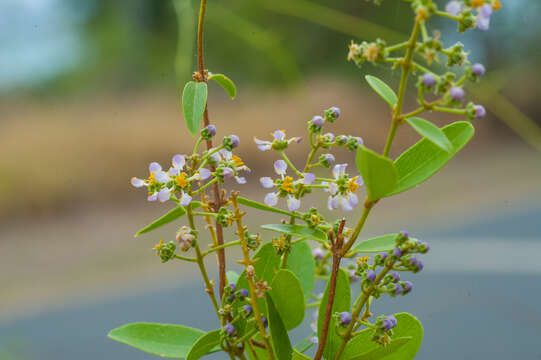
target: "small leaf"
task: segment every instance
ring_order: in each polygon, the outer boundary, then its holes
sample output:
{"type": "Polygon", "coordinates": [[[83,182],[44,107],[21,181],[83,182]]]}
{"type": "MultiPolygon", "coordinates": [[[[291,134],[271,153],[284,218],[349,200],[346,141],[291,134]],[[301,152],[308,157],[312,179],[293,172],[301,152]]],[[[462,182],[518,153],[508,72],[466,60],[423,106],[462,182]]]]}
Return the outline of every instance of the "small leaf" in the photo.
{"type": "Polygon", "coordinates": [[[209,80],[213,80],[217,82],[227,93],[233,100],[236,96],[236,87],[232,80],[226,76],[222,74],[211,74],[208,78],[209,80]]]}
{"type": "MultiPolygon", "coordinates": [[[[393,249],[396,245],[396,239],[399,234],[395,233],[396,234],[389,234],[380,236],[362,241],[351,249],[350,253],[373,253],[389,251],[393,249]]],[[[418,239],[410,238],[412,241],[416,241],[418,239]]]]}
{"type": "Polygon", "coordinates": [[[313,336],[308,336],[295,345],[294,348],[297,352],[302,353],[300,352],[305,352],[315,344],[311,341],[312,337],[313,336]]]}
{"type": "Polygon", "coordinates": [[[197,360],[206,355],[210,353],[216,352],[221,350],[220,344],[221,340],[221,330],[218,329],[207,333],[198,339],[192,347],[186,357],[186,360],[197,360]]]}
{"type": "Polygon", "coordinates": [[[236,284],[238,280],[239,276],[240,275],[236,272],[231,270],[229,271],[227,271],[226,274],[227,282],[230,283],[234,283],[236,284]]]}
{"type": "Polygon", "coordinates": [[[430,122],[424,119],[415,117],[405,119],[407,123],[411,125],[414,130],[440,148],[450,153],[454,150],[454,147],[445,134],[442,130],[430,122]]]}
{"type": "Polygon", "coordinates": [[[273,300],[276,309],[280,315],[286,329],[289,330],[293,329],[300,325],[303,321],[305,312],[304,297],[299,279],[289,270],[282,269],[274,276],[269,293],[273,300]]]}
{"type": "Polygon", "coordinates": [[[281,317],[274,304],[272,297],[267,294],[266,296],[267,308],[269,327],[272,343],[275,353],[276,358],[282,360],[287,360],[292,358],[293,349],[285,326],[281,317]]]}
{"type": "Polygon", "coordinates": [[[190,81],[185,85],[182,96],[182,106],[185,119],[188,128],[191,134],[194,136],[198,133],[200,126],[202,117],[206,106],[207,98],[207,84],[204,82],[198,82],[190,81]]]}
{"type": "Polygon", "coordinates": [[[301,353],[296,349],[294,349],[292,359],[295,360],[310,360],[311,358],[301,353]]]}
{"type": "Polygon", "coordinates": [[[423,336],[423,329],[421,323],[412,315],[405,313],[400,313],[394,315],[397,320],[397,325],[393,330],[392,341],[390,345],[384,347],[370,340],[374,330],[368,329],[359,332],[347,345],[342,357],[345,360],[377,360],[381,359],[390,360],[410,360],[414,359],[421,345],[423,336]]]}
{"type": "Polygon", "coordinates": [[[375,201],[385,196],[396,187],[398,175],[397,171],[391,160],[372,151],[361,145],[358,149],[356,159],[357,167],[365,183],[368,199],[368,201],[375,201]]]}
{"type": "MultiPolygon", "coordinates": [[[[342,340],[342,338],[335,332],[335,320],[332,314],[351,310],[350,309],[351,303],[350,295],[351,296],[349,276],[343,269],[340,269],[338,275],[333,306],[332,308],[328,334],[326,345],[325,344],[324,358],[328,359],[332,359],[342,340]]],[[[329,289],[330,281],[329,281],[325,290],[323,298],[322,298],[318,313],[318,337],[321,342],[321,335],[329,294],[329,289]]]]}
{"type": "Polygon", "coordinates": [[[443,131],[453,145],[454,149],[451,154],[441,149],[425,138],[421,140],[404,152],[394,163],[398,173],[398,179],[397,186],[386,196],[391,196],[403,192],[420,184],[428,179],[441,169],[451,158],[467,144],[474,134],[474,128],[469,122],[461,121],[449,125],[443,128],[443,131]]]}
{"type": "Polygon", "coordinates": [[[365,78],[368,83],[376,93],[382,97],[391,107],[395,106],[397,102],[397,96],[391,88],[381,80],[379,78],[369,75],[365,76],[365,78]]]}
{"type": "MultiPolygon", "coordinates": [[[[179,218],[186,214],[186,210],[183,206],[178,206],[173,209],[164,215],[138,231],[135,235],[135,237],[160,227],[169,223],[179,218]]],[[[199,201],[194,201],[189,205],[194,209],[199,207],[203,205],[199,201]]]]}
{"type": "Polygon", "coordinates": [[[320,241],[326,241],[327,237],[325,233],[322,231],[314,228],[310,228],[306,226],[290,224],[268,224],[260,226],[264,229],[279,232],[284,234],[289,235],[312,239],[320,241]]]}
{"type": "Polygon", "coordinates": [[[185,358],[193,344],[206,333],[200,330],[180,325],[176,325],[149,323],[132,323],[120,327],[110,331],[108,335],[111,339],[121,342],[148,353],[163,357],[180,359],[185,358]]]}
{"type": "Polygon", "coordinates": [[[300,215],[296,214],[283,210],[271,207],[261,203],[238,196],[238,202],[243,205],[246,206],[254,208],[259,210],[276,213],[284,215],[291,216],[298,218],[302,218],[300,215]]]}
{"type": "Polygon", "coordinates": [[[309,244],[305,241],[301,241],[294,244],[288,257],[287,265],[287,269],[291,270],[297,277],[301,284],[305,302],[306,304],[310,300],[315,284],[315,275],[316,264],[309,244]]]}

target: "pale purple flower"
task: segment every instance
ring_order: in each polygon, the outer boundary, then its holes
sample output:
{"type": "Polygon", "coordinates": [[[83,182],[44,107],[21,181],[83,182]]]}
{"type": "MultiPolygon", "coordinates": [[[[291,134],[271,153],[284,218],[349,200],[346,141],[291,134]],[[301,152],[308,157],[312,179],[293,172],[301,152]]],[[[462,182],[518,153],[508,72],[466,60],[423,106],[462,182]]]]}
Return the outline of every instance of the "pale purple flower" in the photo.
{"type": "Polygon", "coordinates": [[[484,117],[486,115],[486,111],[484,107],[481,105],[476,105],[474,106],[475,110],[475,117],[478,118],[484,117]]]}
{"type": "Polygon", "coordinates": [[[304,173],[303,176],[304,176],[303,181],[305,185],[312,185],[316,178],[315,174],[311,173],[304,173]]]}
{"type": "Polygon", "coordinates": [[[452,87],[449,92],[451,97],[453,100],[458,101],[462,100],[464,98],[465,94],[464,90],[460,87],[452,87]]]}
{"type": "Polygon", "coordinates": [[[274,181],[269,177],[263,177],[261,178],[260,179],[260,183],[262,186],[263,187],[269,189],[267,188],[272,188],[274,185],[274,181]]]}
{"type": "Polygon", "coordinates": [[[461,4],[457,1],[451,1],[446,5],[446,9],[445,7],[447,13],[453,16],[457,16],[461,11],[461,4]]]}
{"type": "Polygon", "coordinates": [[[366,279],[371,282],[375,281],[376,277],[377,276],[375,271],[369,269],[366,273],[366,279]]]}
{"type": "Polygon", "coordinates": [[[275,172],[279,175],[283,176],[286,172],[288,167],[286,162],[285,161],[280,159],[274,162],[274,166],[275,172]]]}
{"type": "Polygon", "coordinates": [[[287,202],[288,209],[292,212],[293,212],[299,209],[301,204],[300,200],[292,196],[289,196],[287,202]]]}
{"type": "Polygon", "coordinates": [[[222,174],[225,179],[229,179],[233,177],[234,173],[233,169],[232,169],[228,167],[224,167],[223,169],[222,167],[222,174]]]}
{"type": "Polygon", "coordinates": [[[191,202],[192,201],[192,197],[186,193],[184,192],[183,191],[181,197],[180,201],[180,205],[184,206],[188,206],[191,202]]]}
{"type": "Polygon", "coordinates": [[[312,118],[312,122],[317,128],[321,128],[323,126],[324,122],[324,121],[323,117],[319,116],[315,116],[312,118]]]}
{"type": "MultiPolygon", "coordinates": [[[[254,137],[254,140],[257,145],[259,150],[264,151],[270,150],[272,147],[273,142],[271,141],[267,141],[258,139],[254,137]]],[[[286,134],[284,130],[277,130],[275,131],[274,131],[272,135],[273,135],[275,141],[281,141],[285,140],[286,134]]]]}
{"type": "Polygon", "coordinates": [[[342,312],[338,314],[338,315],[340,319],[339,323],[343,326],[348,326],[350,323],[352,319],[352,317],[350,313],[348,312],[342,312]]]}
{"type": "Polygon", "coordinates": [[[132,177],[131,179],[131,183],[133,187],[139,188],[145,185],[145,181],[136,177],[132,177]]]}
{"type": "Polygon", "coordinates": [[[235,332],[235,328],[231,323],[230,325],[229,323],[225,325],[224,329],[226,333],[230,336],[232,336],[235,332]]]}
{"type": "Polygon", "coordinates": [[[247,181],[246,181],[245,177],[235,176],[235,179],[238,184],[246,184],[247,181]]]}
{"type": "Polygon", "coordinates": [[[199,171],[199,176],[201,180],[205,180],[209,178],[211,176],[211,172],[210,170],[205,168],[201,168],[199,171]]]}
{"type": "Polygon", "coordinates": [[[183,155],[178,154],[173,156],[172,161],[172,167],[168,170],[169,175],[174,176],[179,175],[181,171],[183,171],[186,162],[185,160],[185,156],[183,155]]]}
{"type": "MultiPolygon", "coordinates": [[[[328,200],[328,207],[331,211],[340,207],[344,211],[348,212],[353,210],[353,207],[357,206],[359,202],[357,195],[351,192],[363,184],[363,179],[359,176],[359,177],[348,179],[348,189],[344,191],[343,189],[339,194],[339,186],[334,182],[328,182],[330,183],[323,182],[324,185],[328,185],[328,191],[330,194],[328,200]]],[[[343,181],[342,179],[347,176],[346,172],[347,164],[336,164],[333,169],[333,175],[336,181],[343,181]]]]}
{"type": "Polygon", "coordinates": [[[478,77],[482,77],[485,74],[486,70],[482,63],[477,63],[472,66],[472,73],[478,77]]]}
{"type": "Polygon", "coordinates": [[[264,203],[269,206],[275,206],[278,202],[278,194],[274,193],[269,193],[265,196],[264,201],[264,203]]]}
{"type": "Polygon", "coordinates": [[[422,76],[422,81],[425,86],[429,88],[435,85],[436,84],[436,80],[435,76],[431,73],[427,73],[422,76]]]}

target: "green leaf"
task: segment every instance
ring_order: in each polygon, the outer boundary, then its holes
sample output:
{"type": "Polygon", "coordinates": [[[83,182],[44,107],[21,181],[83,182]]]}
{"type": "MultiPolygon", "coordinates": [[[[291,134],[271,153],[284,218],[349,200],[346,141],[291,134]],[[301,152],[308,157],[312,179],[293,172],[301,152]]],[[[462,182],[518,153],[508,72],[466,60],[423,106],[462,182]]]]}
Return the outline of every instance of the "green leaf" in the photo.
{"type": "MultiPolygon", "coordinates": [[[[155,229],[167,224],[179,218],[186,214],[186,209],[179,205],[164,215],[138,231],[135,235],[135,237],[148,232],[155,229]]],[[[189,205],[194,209],[199,207],[203,205],[199,201],[194,201],[189,205]]]]}
{"type": "Polygon", "coordinates": [[[206,333],[200,330],[180,325],[176,325],[149,323],[133,323],[122,326],[111,331],[108,335],[111,339],[121,342],[148,353],[167,358],[185,358],[193,344],[206,333]]]}
{"type": "Polygon", "coordinates": [[[198,339],[192,347],[186,357],[186,360],[196,360],[210,353],[216,352],[221,350],[220,344],[221,340],[221,330],[218,329],[207,333],[198,339]]]}
{"type": "Polygon", "coordinates": [[[295,328],[301,324],[304,318],[305,312],[304,297],[299,279],[290,270],[281,269],[273,279],[269,293],[272,298],[277,311],[278,311],[286,329],[290,330],[295,328]]]}
{"type": "Polygon", "coordinates": [[[283,210],[271,207],[261,203],[238,196],[238,202],[243,205],[246,206],[254,208],[259,210],[276,213],[284,215],[291,216],[298,218],[302,218],[300,215],[296,214],[283,210]]]}
{"type": "Polygon", "coordinates": [[[414,130],[440,148],[450,153],[454,150],[454,146],[449,140],[443,131],[432,123],[424,119],[417,117],[412,117],[404,120],[411,125],[414,130]]]}
{"type": "Polygon", "coordinates": [[[310,228],[306,226],[301,225],[287,224],[268,224],[260,226],[264,229],[279,232],[285,234],[299,237],[312,239],[320,241],[326,241],[327,235],[322,231],[314,228],[310,228]]]}
{"type": "Polygon", "coordinates": [[[198,82],[190,81],[185,85],[182,96],[182,106],[185,119],[188,128],[191,134],[194,136],[198,133],[202,117],[206,106],[207,98],[207,84],[204,82],[198,82]]]}
{"type": "Polygon", "coordinates": [[[217,82],[227,93],[233,100],[236,96],[236,87],[232,80],[226,76],[222,74],[211,74],[208,78],[209,80],[213,80],[217,82]]]}
{"type": "Polygon", "coordinates": [[[231,270],[226,272],[226,278],[228,283],[237,283],[237,282],[239,278],[239,274],[236,272],[231,270]]]}
{"type": "Polygon", "coordinates": [[[378,78],[370,75],[366,75],[365,78],[368,83],[375,92],[379,95],[392,107],[396,106],[397,100],[397,96],[391,88],[381,80],[378,78]]]}
{"type": "Polygon", "coordinates": [[[377,360],[381,359],[390,360],[409,360],[414,359],[421,345],[423,336],[423,329],[421,324],[418,319],[411,315],[406,313],[400,313],[394,315],[397,320],[397,325],[393,330],[392,341],[389,346],[384,347],[370,340],[373,332],[371,329],[363,330],[348,343],[342,357],[345,360],[377,360]]]}
{"type": "Polygon", "coordinates": [[[297,277],[301,284],[305,303],[308,303],[311,297],[315,283],[315,275],[316,264],[309,244],[305,241],[301,241],[294,244],[288,257],[287,265],[287,269],[291,270],[297,277]]]}
{"type": "Polygon", "coordinates": [[[421,140],[404,152],[394,163],[398,173],[398,183],[394,190],[390,191],[387,196],[395,195],[414,187],[427,180],[437,172],[460,150],[467,144],[474,134],[474,128],[469,122],[461,121],[449,125],[443,128],[443,131],[453,145],[453,151],[449,153],[441,149],[425,138],[421,140]]]}
{"type": "Polygon", "coordinates": [[[301,352],[305,352],[315,344],[311,341],[312,336],[308,336],[295,345],[294,348],[296,350],[300,353],[301,352]]]}
{"type": "MultiPolygon", "coordinates": [[[[325,344],[324,358],[328,359],[332,359],[341,342],[341,337],[335,332],[335,318],[331,315],[337,312],[350,311],[351,301],[350,283],[348,274],[342,269],[340,269],[338,275],[333,306],[332,308],[328,334],[326,345],[325,344]]],[[[321,342],[321,334],[328,300],[330,280],[327,284],[318,312],[318,337],[321,342]]]]}
{"type": "Polygon", "coordinates": [[[292,359],[295,360],[310,360],[311,358],[299,352],[298,350],[294,349],[292,359]]]}
{"type": "Polygon", "coordinates": [[[361,145],[358,149],[356,159],[356,165],[364,181],[368,197],[368,201],[374,201],[386,196],[387,194],[395,189],[397,182],[398,174],[396,169],[391,160],[372,151],[361,145]]]}
{"type": "Polygon", "coordinates": [[[266,296],[268,319],[269,325],[269,329],[276,358],[282,360],[287,360],[292,358],[293,349],[285,326],[281,317],[274,304],[272,297],[267,294],[266,296]]]}
{"type": "MultiPolygon", "coordinates": [[[[362,241],[351,249],[350,253],[374,253],[388,251],[392,250],[395,246],[396,239],[399,234],[395,233],[396,234],[388,234],[365,240],[362,241]]],[[[411,238],[414,242],[417,239],[411,238]]]]}

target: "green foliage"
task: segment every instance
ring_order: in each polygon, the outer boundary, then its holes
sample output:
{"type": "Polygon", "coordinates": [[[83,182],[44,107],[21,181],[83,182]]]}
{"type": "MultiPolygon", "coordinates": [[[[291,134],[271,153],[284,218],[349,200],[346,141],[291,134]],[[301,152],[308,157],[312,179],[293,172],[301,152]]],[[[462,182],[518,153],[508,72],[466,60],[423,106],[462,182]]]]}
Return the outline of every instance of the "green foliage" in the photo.
{"type": "Polygon", "coordinates": [[[370,75],[366,75],[365,78],[368,83],[375,92],[381,97],[392,107],[396,106],[397,100],[397,96],[393,90],[386,84],[378,78],[370,75]]]}
{"type": "MultiPolygon", "coordinates": [[[[338,312],[349,311],[351,304],[351,294],[349,277],[345,270],[340,269],[338,275],[333,306],[331,314],[338,312]]],[[[335,318],[331,316],[328,335],[324,353],[325,359],[330,359],[336,351],[341,342],[341,337],[334,331],[336,324],[335,318]]],[[[320,339],[329,296],[330,284],[329,281],[325,290],[323,298],[322,298],[318,313],[317,334],[320,339]]]]}
{"type": "Polygon", "coordinates": [[[228,283],[234,283],[236,284],[239,278],[239,274],[237,272],[230,270],[226,272],[226,276],[228,283]]]}
{"type": "Polygon", "coordinates": [[[423,337],[423,329],[421,324],[417,318],[407,313],[394,314],[397,321],[397,325],[393,330],[392,343],[384,348],[370,339],[373,331],[370,329],[363,330],[350,341],[346,347],[343,356],[343,360],[366,360],[364,359],[377,360],[381,359],[390,360],[410,360],[414,358],[420,348],[423,337]]]}
{"type": "Polygon", "coordinates": [[[217,330],[211,331],[200,337],[193,345],[186,356],[186,360],[197,360],[206,355],[207,354],[221,350],[220,346],[221,338],[221,330],[217,330]]]}
{"type": "Polygon", "coordinates": [[[180,325],[161,324],[151,323],[132,323],[120,327],[110,331],[108,336],[115,341],[121,342],[148,353],[163,357],[180,359],[185,358],[193,345],[199,338],[205,334],[203,331],[196,329],[180,325]]]}
{"type": "Polygon", "coordinates": [[[300,215],[292,213],[287,211],[272,207],[262,203],[255,201],[239,196],[238,199],[239,204],[260,210],[290,216],[298,218],[302,218],[300,215]]]}
{"type": "Polygon", "coordinates": [[[298,278],[291,271],[287,270],[281,269],[274,278],[271,284],[271,289],[269,293],[274,301],[274,305],[282,320],[286,329],[290,330],[295,328],[301,324],[304,318],[305,312],[305,306],[304,297],[301,285],[298,278]]]}
{"type": "Polygon", "coordinates": [[[396,168],[391,160],[372,151],[361,145],[358,149],[356,159],[357,168],[363,178],[366,188],[368,199],[368,201],[375,201],[386,196],[390,192],[394,189],[397,183],[398,174],[396,168]]]}
{"type": "MultiPolygon", "coordinates": [[[[153,230],[169,223],[185,215],[186,213],[186,209],[179,205],[165,214],[148,225],[139,230],[135,235],[135,237],[153,230]]],[[[192,209],[198,208],[203,205],[197,201],[193,201],[190,205],[192,209]]]]}
{"type": "Polygon", "coordinates": [[[269,327],[271,337],[271,341],[273,346],[276,357],[281,360],[286,360],[291,359],[293,350],[284,322],[275,306],[272,296],[266,295],[266,299],[269,327]]]}
{"type": "Polygon", "coordinates": [[[292,359],[295,360],[310,360],[311,358],[299,352],[298,350],[294,349],[292,359]]]}
{"type": "Polygon", "coordinates": [[[414,130],[440,148],[450,153],[454,150],[454,147],[445,134],[442,130],[430,122],[424,119],[417,117],[412,117],[405,120],[414,130]]]}
{"type": "Polygon", "coordinates": [[[392,250],[396,245],[396,239],[399,234],[396,233],[392,234],[388,234],[365,240],[361,241],[351,249],[351,253],[374,253],[388,251],[392,250]]]}
{"type": "Polygon", "coordinates": [[[301,285],[305,303],[308,303],[311,297],[315,283],[315,274],[316,266],[312,251],[309,245],[306,241],[301,241],[294,244],[288,257],[287,265],[287,269],[291,270],[297,277],[299,280],[301,285]]]}
{"type": "Polygon", "coordinates": [[[425,138],[421,140],[403,153],[395,162],[395,166],[398,171],[398,182],[395,188],[386,195],[389,196],[400,193],[418,185],[428,179],[436,173],[466,145],[472,137],[474,133],[474,127],[468,122],[460,121],[449,125],[443,128],[443,132],[453,145],[453,151],[449,153],[443,150],[427,139],[425,138]]]}
{"type": "Polygon", "coordinates": [[[201,120],[206,106],[208,89],[207,91],[207,84],[203,82],[199,82],[189,81],[184,88],[182,96],[182,107],[184,116],[188,129],[193,136],[197,134],[200,128],[201,120]]]}
{"type": "Polygon", "coordinates": [[[227,93],[233,100],[236,96],[236,91],[237,93],[236,87],[232,80],[223,74],[209,74],[208,80],[213,80],[217,82],[227,93]]]}
{"type": "Polygon", "coordinates": [[[290,224],[269,224],[260,226],[264,229],[279,232],[283,234],[288,235],[311,239],[319,241],[326,241],[327,235],[322,231],[314,228],[310,228],[306,226],[290,224]]]}

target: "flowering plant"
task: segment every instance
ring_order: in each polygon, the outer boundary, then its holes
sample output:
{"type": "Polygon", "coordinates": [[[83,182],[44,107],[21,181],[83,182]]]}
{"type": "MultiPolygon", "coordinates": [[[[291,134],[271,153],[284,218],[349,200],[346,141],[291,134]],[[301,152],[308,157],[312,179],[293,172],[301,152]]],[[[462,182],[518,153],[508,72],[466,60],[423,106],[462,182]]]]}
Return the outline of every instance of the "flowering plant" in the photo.
{"type": "Polygon", "coordinates": [[[339,108],[331,107],[307,122],[309,150],[304,166],[295,165],[286,154],[290,146],[297,147],[301,137],[288,137],[285,130],[276,130],[269,139],[254,138],[257,149],[275,154],[274,169],[276,177],[260,177],[260,185],[268,191],[261,202],[242,197],[238,191],[227,191],[223,188],[231,179],[242,185],[250,169],[234,151],[240,143],[236,135],[225,136],[219,145],[215,145],[216,127],[210,123],[207,106],[207,82],[215,79],[234,99],[237,87],[223,74],[211,74],[205,69],[203,59],[203,30],[206,0],[201,0],[198,29],[198,69],[183,90],[182,107],[189,131],[198,137],[191,154],[173,156],[169,170],[154,162],[150,164],[148,179],[131,178],[132,186],[146,188],[149,201],[175,202],[173,209],[138,232],[143,234],[173,221],[185,221],[176,233],[175,239],[166,243],[162,240],[153,248],[163,263],[180,260],[197,264],[218,321],[217,330],[206,332],[181,325],[134,323],[112,330],[109,337],[158,356],[193,360],[218,351],[226,352],[230,359],[310,359],[307,353],[314,353],[313,359],[413,359],[422,344],[423,328],[415,317],[406,313],[375,315],[371,312],[372,303],[385,296],[398,297],[408,295],[414,289],[406,274],[421,272],[424,263],[417,256],[429,252],[430,246],[403,231],[368,239],[359,239],[370,213],[381,200],[406,191],[422,183],[439,171],[474,135],[473,121],[485,115],[484,107],[470,102],[464,105],[464,83],[478,81],[486,72],[482,64],[470,64],[461,42],[446,48],[438,31],[428,32],[429,19],[436,16],[456,21],[460,32],[475,28],[487,31],[492,13],[501,7],[499,0],[453,0],[441,11],[433,0],[409,0],[414,16],[412,33],[406,42],[390,45],[380,38],[373,42],[350,43],[348,59],[359,66],[367,62],[378,64],[388,63],[402,71],[397,93],[377,77],[366,76],[367,82],[390,106],[392,116],[387,140],[382,155],[365,147],[361,138],[354,135],[335,135],[327,130],[343,116],[339,108]],[[398,128],[406,123],[423,137],[393,161],[389,153],[398,128]],[[261,226],[266,232],[262,235],[250,231],[244,222],[248,210],[286,216],[282,222],[261,226]],[[312,327],[305,340],[293,346],[287,332],[301,325],[308,308],[315,308],[312,327]],[[325,218],[317,207],[306,208],[302,199],[319,191],[327,193],[326,207],[337,214],[335,219],[325,218]],[[441,128],[418,116],[426,112],[445,112],[466,118],[441,128]],[[242,248],[242,274],[226,270],[225,249],[235,246],[242,248]],[[409,112],[403,112],[407,81],[412,76],[416,76],[418,106],[409,112]],[[340,146],[355,154],[355,167],[336,163],[332,151],[340,146]],[[205,258],[216,253],[219,268],[218,286],[208,275],[205,258]],[[359,220],[348,220],[342,216],[356,207],[363,207],[359,220]],[[316,278],[327,281],[324,293],[319,296],[313,294],[316,278]],[[360,295],[351,303],[351,286],[360,286],[360,295]],[[207,230],[196,228],[197,217],[204,219],[207,230]],[[224,242],[224,234],[229,229],[235,240],[224,242]],[[441,72],[440,57],[446,57],[446,70],[441,72]],[[359,193],[364,186],[365,199],[361,202],[359,193]],[[313,250],[308,241],[316,242],[313,250]],[[209,250],[203,249],[209,239],[209,250]],[[204,141],[206,150],[199,149],[204,141]]]}

